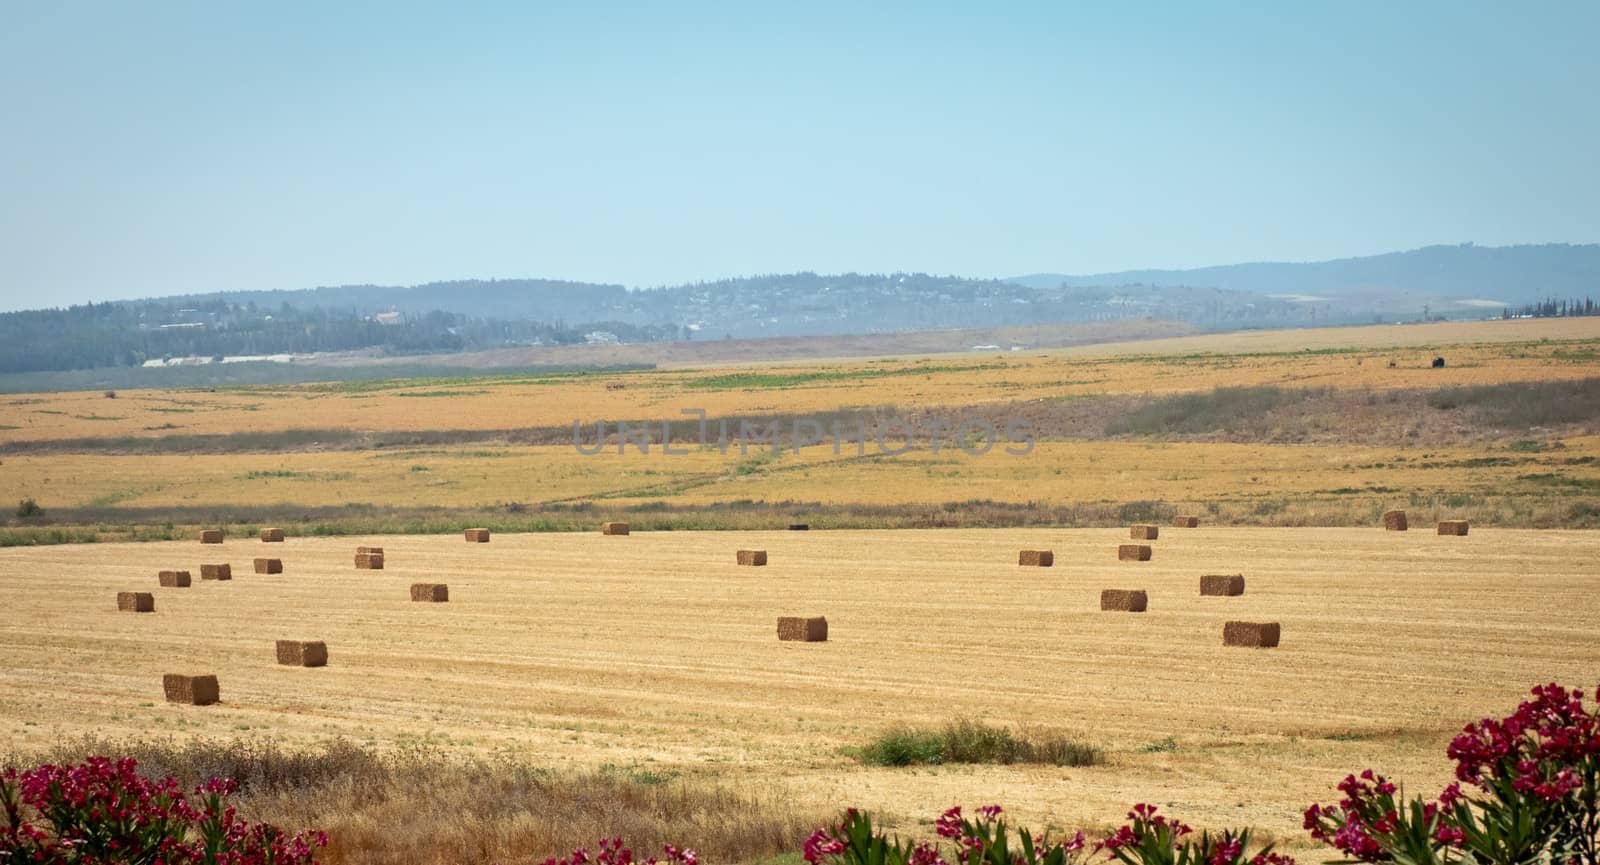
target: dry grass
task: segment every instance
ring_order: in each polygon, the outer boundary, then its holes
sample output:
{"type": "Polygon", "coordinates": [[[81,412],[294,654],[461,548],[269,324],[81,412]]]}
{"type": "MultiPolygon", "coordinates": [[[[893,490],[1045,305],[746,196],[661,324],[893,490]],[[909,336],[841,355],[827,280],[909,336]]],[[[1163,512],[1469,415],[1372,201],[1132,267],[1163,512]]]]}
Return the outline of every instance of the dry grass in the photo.
{"type": "Polygon", "coordinates": [[[5,457],[0,501],[31,494],[50,509],[46,520],[69,517],[74,508],[106,512],[111,520],[138,520],[118,510],[214,508],[218,511],[279,508],[263,516],[286,523],[306,509],[392,507],[502,508],[515,501],[530,509],[590,502],[603,506],[708,505],[740,500],[814,502],[826,505],[908,505],[979,501],[1056,505],[1126,501],[1131,491],[1158,495],[1212,521],[1204,506],[1235,502],[1253,507],[1266,499],[1285,499],[1314,508],[1355,499],[1374,510],[1360,519],[1374,524],[1386,507],[1405,506],[1419,522],[1429,517],[1408,502],[1410,495],[1521,497],[1534,507],[1594,497],[1589,484],[1600,486],[1600,436],[1583,436],[1523,453],[1507,443],[1446,447],[1130,442],[1041,442],[1028,456],[969,455],[957,449],[861,459],[820,446],[774,458],[701,451],[673,457],[606,454],[587,457],[561,446],[504,448],[487,457],[463,448],[410,456],[385,452],[171,456],[66,455],[5,457]],[[293,477],[240,478],[252,471],[290,473],[293,477]],[[1544,475],[1567,477],[1568,485],[1553,485],[1544,475]],[[1071,483],[1039,483],[1040,479],[1071,479],[1071,483]]]}
{"type": "MultiPolygon", "coordinates": [[[[0,750],[29,751],[91,730],[121,737],[163,731],[199,736],[272,735],[298,747],[338,736],[388,749],[423,741],[464,763],[509,750],[567,777],[618,765],[699,785],[763,791],[809,813],[854,803],[908,822],[957,803],[998,801],[1031,826],[1105,825],[1136,801],[1156,801],[1202,826],[1250,823],[1298,839],[1298,811],[1350,770],[1371,765],[1424,790],[1447,782],[1443,748],[1460,722],[1511,706],[1533,681],[1588,681],[1600,654],[1581,624],[1600,616],[1591,563],[1600,557],[1600,533],[1477,529],[1466,538],[1362,529],[1192,529],[1161,539],[1162,556],[1137,566],[1137,585],[1150,593],[1150,612],[1136,616],[1099,613],[1098,592],[1133,575],[1107,553],[1126,535],[1126,523],[1107,529],[886,532],[637,533],[624,543],[595,533],[496,536],[493,545],[465,545],[460,536],[323,539],[292,536],[279,550],[295,580],[244,578],[162,594],[159,616],[121,616],[106,602],[110,592],[148,587],[153,569],[200,553],[190,536],[170,543],[0,549],[0,649],[8,664],[0,683],[0,750]],[[1043,726],[1105,749],[1106,765],[1068,770],[1027,766],[944,767],[915,777],[859,764],[839,749],[881,733],[886,715],[922,728],[964,716],[1043,726]],[[160,676],[174,667],[217,673],[223,702],[203,709],[163,703],[160,676]],[[336,656],[327,669],[277,667],[270,648],[279,636],[303,634],[308,614],[336,656]],[[1269,653],[1223,648],[1219,632],[1230,619],[1282,622],[1287,640],[1269,653]],[[773,639],[777,616],[825,612],[830,641],[802,646],[773,639]],[[1250,592],[1222,601],[1195,593],[1200,573],[1246,572],[1250,592]],[[735,546],[768,549],[772,579],[751,581],[726,563],[735,546]],[[347,558],[354,543],[378,543],[393,554],[394,573],[353,571],[347,558]],[[403,585],[446,576],[460,596],[433,608],[411,603],[403,585]],[[1032,570],[1011,564],[1020,548],[1053,548],[1058,567],[1032,570]],[[1464,657],[1488,641],[1496,651],[1464,657]]],[[[409,838],[407,818],[450,819],[504,843],[516,824],[467,816],[440,797],[470,795],[459,785],[438,794],[422,786],[343,817],[351,798],[280,803],[285,822],[318,823],[328,813],[360,844],[376,844],[387,829],[409,838]]],[[[229,558],[260,549],[253,535],[219,548],[229,558]]]]}
{"type": "Polygon", "coordinates": [[[338,739],[307,748],[287,747],[271,739],[110,739],[84,735],[41,750],[6,755],[3,765],[77,761],[94,754],[125,754],[137,758],[146,774],[177,777],[187,786],[211,777],[233,777],[242,783],[237,800],[244,818],[286,826],[327,829],[331,843],[319,860],[330,865],[455,865],[461,863],[536,864],[613,835],[622,836],[641,854],[659,850],[662,844],[692,845],[710,863],[749,862],[797,850],[807,833],[836,816],[829,810],[807,811],[762,791],[675,778],[641,769],[555,770],[506,753],[462,758],[426,745],[409,745],[382,751],[338,739]]]}

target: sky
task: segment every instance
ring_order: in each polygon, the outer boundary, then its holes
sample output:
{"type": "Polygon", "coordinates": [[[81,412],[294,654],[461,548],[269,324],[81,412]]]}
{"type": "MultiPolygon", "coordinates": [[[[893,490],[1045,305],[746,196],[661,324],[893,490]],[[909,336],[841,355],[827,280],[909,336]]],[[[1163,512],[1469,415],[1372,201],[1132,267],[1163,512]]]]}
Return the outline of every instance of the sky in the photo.
{"type": "Polygon", "coordinates": [[[651,286],[761,272],[920,271],[982,277],[1326,259],[1469,241],[1485,245],[1600,241],[1599,3],[1373,3],[657,3],[270,3],[0,3],[0,310],[181,293],[480,278],[542,277],[651,286]]]}

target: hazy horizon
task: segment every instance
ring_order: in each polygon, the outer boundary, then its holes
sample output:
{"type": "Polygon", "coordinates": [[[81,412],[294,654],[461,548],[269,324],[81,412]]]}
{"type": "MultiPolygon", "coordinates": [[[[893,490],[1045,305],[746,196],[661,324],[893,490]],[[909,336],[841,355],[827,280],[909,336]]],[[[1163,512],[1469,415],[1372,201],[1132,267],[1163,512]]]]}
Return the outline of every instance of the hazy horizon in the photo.
{"type": "Polygon", "coordinates": [[[1591,242],[1600,237],[1600,118],[1581,107],[1600,80],[1600,61],[1583,43],[1600,21],[1600,7],[1572,2],[1528,10],[1437,3],[1254,10],[1016,8],[1007,15],[840,6],[727,14],[702,5],[600,12],[487,5],[465,13],[277,7],[271,9],[14,7],[0,39],[0,90],[15,120],[0,143],[0,310],[191,293],[529,277],[653,287],[748,274],[911,271],[989,277],[1320,261],[1471,242],[1484,246],[1591,242]]]}

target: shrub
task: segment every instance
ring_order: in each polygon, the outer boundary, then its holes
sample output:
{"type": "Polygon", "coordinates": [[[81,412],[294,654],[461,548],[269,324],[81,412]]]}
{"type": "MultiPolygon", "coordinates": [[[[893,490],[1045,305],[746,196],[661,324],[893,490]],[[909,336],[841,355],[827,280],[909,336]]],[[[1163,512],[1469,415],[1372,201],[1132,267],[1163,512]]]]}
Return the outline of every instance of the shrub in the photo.
{"type": "Polygon", "coordinates": [[[1085,852],[1085,835],[1080,830],[1067,840],[1051,840],[1047,835],[1034,835],[1022,827],[1013,831],[999,816],[1003,809],[993,805],[980,808],[979,820],[964,819],[959,806],[946,811],[935,823],[938,836],[949,841],[949,851],[939,842],[911,842],[874,831],[869,816],[851,809],[837,828],[819,829],[807,840],[802,854],[810,865],[928,865],[1080,865],[1087,862],[1092,854],[1104,852],[1108,859],[1128,865],[1295,865],[1292,859],[1272,853],[1269,845],[1247,859],[1249,830],[1228,831],[1214,837],[1207,832],[1194,839],[1188,827],[1157,814],[1154,806],[1139,804],[1128,815],[1130,822],[1085,852]]]}
{"type": "Polygon", "coordinates": [[[1250,829],[1226,830],[1215,836],[1206,831],[1195,839],[1189,826],[1158,814],[1156,806],[1140,804],[1127,814],[1129,822],[1095,846],[1096,851],[1106,851],[1111,858],[1125,865],[1251,865],[1295,865],[1292,858],[1273,853],[1270,845],[1265,846],[1252,857],[1246,858],[1250,842],[1250,829]]]}
{"type": "Polygon", "coordinates": [[[1335,806],[1312,805],[1305,813],[1304,827],[1316,838],[1364,862],[1394,861],[1411,865],[1460,861],[1515,865],[1539,861],[1593,865],[1600,863],[1600,705],[1585,707],[1582,693],[1551,684],[1532,688],[1533,699],[1522,702],[1514,713],[1500,720],[1487,719],[1467,725],[1448,747],[1447,755],[1456,762],[1456,780],[1436,800],[1397,798],[1398,787],[1369,769],[1338,784],[1345,797],[1335,806]]]}
{"type": "Polygon", "coordinates": [[[8,769],[0,774],[0,802],[6,822],[0,826],[0,860],[47,863],[160,862],[170,865],[312,865],[314,848],[327,845],[322,832],[287,834],[269,824],[240,821],[227,799],[238,787],[232,780],[214,779],[195,788],[192,802],[171,777],[156,782],[137,773],[135,760],[94,757],[77,766],[46,764],[24,772],[8,769]]]}
{"type": "Polygon", "coordinates": [[[1050,731],[1014,731],[961,718],[938,729],[896,727],[884,733],[861,749],[859,758],[868,765],[891,766],[955,764],[1009,764],[1025,763],[1064,766],[1090,766],[1103,762],[1103,751],[1089,744],[1050,731]]]}
{"type": "Polygon", "coordinates": [[[643,860],[636,859],[632,850],[624,846],[620,838],[602,839],[598,841],[599,852],[593,855],[585,848],[575,849],[569,857],[560,859],[553,857],[546,859],[543,865],[698,865],[698,855],[691,849],[681,849],[669,844],[664,846],[662,859],[651,856],[643,860]]]}
{"type": "Polygon", "coordinates": [[[44,513],[44,509],[33,498],[29,497],[21,500],[16,510],[16,514],[18,518],[26,519],[39,516],[44,513]]]}
{"type": "Polygon", "coordinates": [[[818,829],[804,844],[803,857],[811,865],[826,863],[841,865],[948,865],[953,862],[969,865],[1075,865],[1085,860],[1083,832],[1065,841],[1050,841],[1045,835],[1035,836],[1023,828],[1014,833],[999,816],[1001,808],[993,805],[980,808],[981,820],[975,821],[963,818],[959,807],[948,809],[935,824],[939,836],[950,841],[952,858],[945,859],[946,851],[940,843],[905,841],[875,830],[869,816],[853,809],[847,812],[842,823],[834,828],[818,829]]]}

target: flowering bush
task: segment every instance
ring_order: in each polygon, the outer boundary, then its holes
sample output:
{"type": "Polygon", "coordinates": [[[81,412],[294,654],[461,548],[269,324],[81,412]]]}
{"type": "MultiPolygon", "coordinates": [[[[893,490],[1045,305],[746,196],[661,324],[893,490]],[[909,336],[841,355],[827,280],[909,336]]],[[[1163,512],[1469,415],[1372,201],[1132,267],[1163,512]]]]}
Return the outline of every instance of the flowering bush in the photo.
{"type": "Polygon", "coordinates": [[[1128,815],[1129,822],[1095,846],[1096,851],[1104,850],[1114,859],[1126,865],[1251,865],[1295,865],[1292,858],[1273,853],[1269,845],[1246,859],[1250,830],[1228,830],[1215,837],[1206,832],[1195,838],[1190,827],[1159,814],[1155,806],[1139,803],[1128,815]]]}
{"type": "Polygon", "coordinates": [[[1156,807],[1140,804],[1129,815],[1130,822],[1086,852],[1082,831],[1068,839],[1054,841],[1019,828],[1014,833],[1000,817],[1000,806],[980,807],[978,820],[965,819],[959,807],[948,809],[935,824],[938,837],[948,840],[948,850],[940,843],[901,841],[874,831],[869,817],[852,809],[838,828],[819,829],[805,842],[804,857],[812,865],[838,860],[843,865],[1067,865],[1082,865],[1102,851],[1106,859],[1128,865],[1294,865],[1293,860],[1264,849],[1248,860],[1244,854],[1249,842],[1248,830],[1192,838],[1189,827],[1156,814],[1156,807]]]}
{"type": "Polygon", "coordinates": [[[980,819],[973,820],[963,817],[960,807],[948,809],[936,822],[937,835],[948,840],[948,850],[944,843],[902,841],[874,830],[869,816],[852,808],[838,827],[816,830],[804,844],[803,856],[812,865],[836,860],[844,865],[1031,865],[1069,865],[1082,861],[1085,839],[1081,832],[1066,841],[1052,841],[1020,829],[1015,834],[999,816],[1003,812],[999,806],[992,805],[979,808],[980,819]]]}
{"type": "Polygon", "coordinates": [[[185,796],[174,779],[152,780],[137,774],[135,760],[95,757],[78,766],[44,765],[22,773],[10,768],[0,774],[0,806],[4,811],[4,823],[0,825],[0,860],[54,863],[159,863],[171,865],[313,865],[313,848],[327,844],[321,832],[288,836],[273,826],[240,821],[227,799],[237,787],[232,780],[212,780],[195,789],[193,802],[185,796]]]}
{"type": "Polygon", "coordinates": [[[1446,754],[1456,762],[1456,780],[1433,803],[1420,797],[1408,801],[1396,800],[1396,786],[1369,769],[1338,784],[1345,797],[1334,806],[1313,805],[1305,814],[1305,828],[1315,837],[1364,862],[1392,861],[1407,865],[1464,861],[1513,865],[1549,860],[1560,865],[1600,865],[1600,808],[1596,804],[1600,781],[1600,704],[1587,709],[1582,692],[1551,684],[1532,688],[1532,700],[1524,701],[1511,716],[1468,724],[1449,746],[1446,754]]]}
{"type": "Polygon", "coordinates": [[[599,852],[592,855],[585,847],[574,850],[570,856],[559,860],[553,857],[546,860],[544,865],[698,865],[698,857],[692,849],[681,849],[669,844],[664,846],[662,860],[652,856],[644,860],[636,859],[633,852],[624,846],[621,838],[602,839],[598,842],[599,852]]]}

